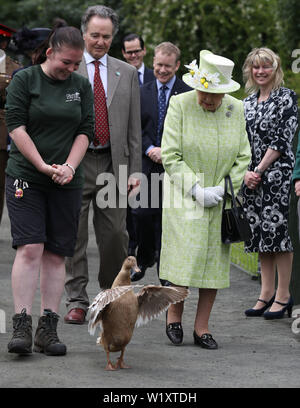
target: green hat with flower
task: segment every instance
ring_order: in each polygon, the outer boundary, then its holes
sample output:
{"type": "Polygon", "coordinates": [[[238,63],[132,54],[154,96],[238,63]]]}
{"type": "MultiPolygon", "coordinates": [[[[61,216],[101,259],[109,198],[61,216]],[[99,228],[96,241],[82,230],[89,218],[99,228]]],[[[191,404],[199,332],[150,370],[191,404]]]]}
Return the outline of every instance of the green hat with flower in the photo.
{"type": "Polygon", "coordinates": [[[202,50],[200,53],[199,68],[195,59],[188,65],[184,65],[189,69],[189,73],[183,75],[182,80],[188,85],[193,88],[204,92],[213,93],[228,93],[236,91],[240,88],[240,84],[231,79],[234,63],[230,59],[214,54],[210,51],[206,50],[202,50]]]}

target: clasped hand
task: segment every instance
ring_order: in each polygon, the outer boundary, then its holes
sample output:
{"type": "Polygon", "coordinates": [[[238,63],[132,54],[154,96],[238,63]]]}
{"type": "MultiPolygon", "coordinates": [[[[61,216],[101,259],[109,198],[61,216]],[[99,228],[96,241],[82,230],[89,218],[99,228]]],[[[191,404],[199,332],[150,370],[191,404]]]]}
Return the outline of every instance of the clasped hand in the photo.
{"type": "Polygon", "coordinates": [[[261,181],[261,176],[253,171],[247,171],[244,178],[244,181],[246,185],[249,189],[254,190],[257,188],[261,181]]]}
{"type": "Polygon", "coordinates": [[[148,153],[149,158],[153,161],[160,164],[162,163],[161,154],[161,148],[159,147],[153,147],[148,153]]]}
{"type": "Polygon", "coordinates": [[[73,178],[73,173],[71,168],[65,165],[56,165],[58,164],[49,165],[45,163],[43,163],[42,168],[39,170],[43,173],[46,174],[57,184],[64,185],[69,183],[73,178]]]}
{"type": "Polygon", "coordinates": [[[203,189],[197,183],[196,185],[196,189],[195,194],[194,194],[197,201],[206,208],[208,208],[216,206],[223,200],[224,192],[224,188],[221,186],[207,187],[203,189]]]}

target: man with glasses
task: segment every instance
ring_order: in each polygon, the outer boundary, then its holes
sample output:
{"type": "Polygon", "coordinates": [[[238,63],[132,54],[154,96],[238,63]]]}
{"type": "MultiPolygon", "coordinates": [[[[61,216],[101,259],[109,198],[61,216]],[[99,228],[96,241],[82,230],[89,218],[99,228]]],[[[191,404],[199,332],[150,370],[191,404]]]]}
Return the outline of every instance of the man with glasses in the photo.
{"type": "MultiPolygon", "coordinates": [[[[140,86],[155,79],[152,69],[146,67],[143,61],[146,54],[146,49],[142,37],[136,34],[132,33],[125,36],[122,41],[122,50],[123,56],[127,63],[131,65],[137,69],[138,73],[138,77],[140,86]]],[[[128,206],[127,213],[127,217],[126,221],[129,238],[128,255],[136,256],[137,240],[137,225],[136,216],[132,210],[130,206],[128,206]]]]}
{"type": "Polygon", "coordinates": [[[122,41],[122,50],[123,56],[127,63],[135,67],[138,71],[139,80],[140,86],[155,79],[153,72],[153,70],[148,68],[144,65],[143,60],[146,54],[146,49],[142,37],[136,34],[132,33],[125,36],[122,41]]]}

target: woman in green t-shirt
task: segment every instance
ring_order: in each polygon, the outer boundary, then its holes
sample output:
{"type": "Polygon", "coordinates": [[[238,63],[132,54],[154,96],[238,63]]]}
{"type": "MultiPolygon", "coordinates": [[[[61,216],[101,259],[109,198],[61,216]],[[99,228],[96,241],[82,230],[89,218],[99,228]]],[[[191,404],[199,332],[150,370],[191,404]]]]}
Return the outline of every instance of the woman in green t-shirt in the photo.
{"type": "Polygon", "coordinates": [[[41,313],[34,340],[34,351],[43,352],[48,355],[62,355],[66,353],[66,345],[60,342],[56,331],[59,306],[64,288],[65,272],[65,256],[73,256],[81,202],[83,179],[80,163],[93,136],[93,94],[88,80],[74,72],[78,68],[83,54],[84,44],[80,31],[73,27],[62,27],[54,30],[49,36],[41,62],[18,72],[7,89],[6,122],[12,141],[10,156],[7,167],[6,194],[8,212],[10,217],[13,246],[17,251],[12,270],[12,284],[15,312],[13,319],[13,336],[7,348],[10,353],[27,354],[32,352],[32,326],[31,309],[37,286],[40,277],[41,313]]]}

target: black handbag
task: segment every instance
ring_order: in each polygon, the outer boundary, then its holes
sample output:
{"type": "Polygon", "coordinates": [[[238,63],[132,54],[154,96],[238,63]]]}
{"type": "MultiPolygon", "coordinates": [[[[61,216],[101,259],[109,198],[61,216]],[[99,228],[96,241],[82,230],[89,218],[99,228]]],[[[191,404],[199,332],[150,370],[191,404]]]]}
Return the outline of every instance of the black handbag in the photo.
{"type": "Polygon", "coordinates": [[[238,242],[247,241],[252,237],[252,233],[251,228],[244,209],[238,197],[235,197],[234,194],[232,183],[230,176],[229,175],[225,177],[225,187],[223,204],[222,211],[221,235],[221,239],[224,244],[229,244],[238,242]],[[225,210],[227,190],[228,192],[227,185],[229,184],[231,192],[231,208],[225,210]]]}

